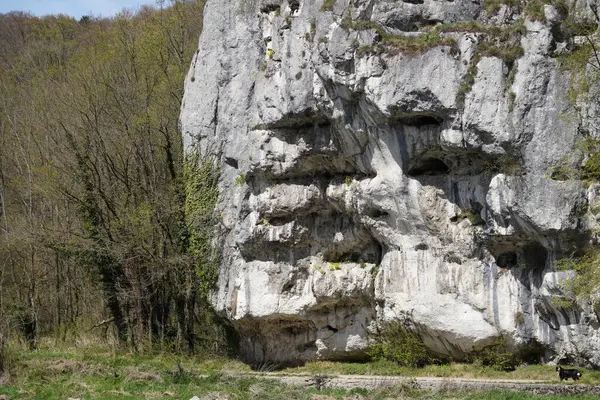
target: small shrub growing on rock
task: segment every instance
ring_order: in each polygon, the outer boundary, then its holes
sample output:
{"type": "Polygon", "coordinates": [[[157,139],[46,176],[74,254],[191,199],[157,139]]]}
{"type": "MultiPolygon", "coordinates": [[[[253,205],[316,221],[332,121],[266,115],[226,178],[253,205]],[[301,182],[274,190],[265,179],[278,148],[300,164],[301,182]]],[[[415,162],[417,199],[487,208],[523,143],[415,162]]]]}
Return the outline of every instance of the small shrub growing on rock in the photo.
{"type": "Polygon", "coordinates": [[[246,183],[246,178],[244,174],[240,172],[240,174],[236,177],[235,182],[238,185],[242,185],[246,183]]]}
{"type": "Polygon", "coordinates": [[[321,11],[330,11],[332,10],[334,5],[335,5],[336,0],[325,0],[321,7],[321,11]]]}

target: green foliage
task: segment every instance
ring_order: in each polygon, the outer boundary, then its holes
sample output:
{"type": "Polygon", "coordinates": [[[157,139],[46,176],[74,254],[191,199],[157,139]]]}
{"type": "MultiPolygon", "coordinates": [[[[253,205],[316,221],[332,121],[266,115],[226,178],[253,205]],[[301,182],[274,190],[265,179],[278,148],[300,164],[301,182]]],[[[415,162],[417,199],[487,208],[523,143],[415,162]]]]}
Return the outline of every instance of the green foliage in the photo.
{"type": "Polygon", "coordinates": [[[565,278],[561,284],[564,290],[566,298],[564,299],[566,303],[560,305],[566,308],[574,299],[589,300],[597,293],[600,286],[600,251],[595,248],[591,248],[583,255],[579,257],[571,256],[558,260],[555,264],[555,268],[560,271],[573,271],[574,275],[569,278],[565,278]]]}
{"type": "Polygon", "coordinates": [[[487,164],[486,169],[492,172],[498,173],[502,173],[506,175],[518,175],[523,173],[523,166],[518,156],[510,155],[506,154],[492,160],[487,164]]]}
{"type": "Polygon", "coordinates": [[[235,180],[235,184],[240,185],[242,185],[246,183],[246,177],[244,173],[242,172],[240,172],[238,176],[237,176],[235,180]]]}
{"type": "Polygon", "coordinates": [[[348,187],[352,185],[353,180],[351,176],[346,176],[344,181],[346,185],[347,187],[348,185],[348,187]]]}
{"type": "Polygon", "coordinates": [[[514,108],[514,106],[516,99],[516,93],[512,90],[508,92],[508,104],[509,112],[512,112],[514,108]]]}
{"type": "Polygon", "coordinates": [[[185,211],[186,221],[189,232],[189,254],[194,258],[199,282],[200,296],[207,299],[212,292],[217,282],[220,260],[219,254],[212,245],[212,241],[216,227],[217,220],[215,212],[215,208],[219,197],[218,184],[220,169],[210,160],[202,160],[198,154],[187,154],[184,164],[184,177],[186,192],[185,211]]]}
{"type": "Polygon", "coordinates": [[[275,54],[275,51],[272,49],[267,49],[267,55],[269,59],[272,59],[275,54]]]}
{"type": "Polygon", "coordinates": [[[320,11],[331,11],[333,8],[336,2],[336,0],[325,0],[322,5],[320,9],[322,10],[320,11]]]}
{"type": "Polygon", "coordinates": [[[381,266],[379,264],[375,266],[371,269],[371,278],[374,279],[376,278],[380,270],[381,266]]]}
{"type": "Polygon", "coordinates": [[[454,48],[456,44],[455,40],[451,38],[446,38],[441,36],[442,28],[435,28],[429,32],[424,33],[418,36],[401,36],[390,34],[385,30],[383,26],[376,22],[368,20],[353,20],[349,11],[344,16],[341,23],[341,27],[347,30],[357,30],[357,31],[374,29],[382,38],[382,44],[376,47],[370,46],[364,46],[358,49],[358,54],[361,56],[372,51],[385,51],[389,53],[401,52],[410,54],[421,53],[429,49],[440,46],[450,46],[454,48]]]}
{"type": "Polygon", "coordinates": [[[330,271],[334,271],[341,270],[341,263],[339,262],[332,262],[331,264],[330,262],[328,267],[330,271]]]}
{"type": "Polygon", "coordinates": [[[597,151],[589,155],[589,156],[585,161],[581,173],[581,177],[583,180],[600,181],[600,152],[597,151]]]}
{"type": "Polygon", "coordinates": [[[544,4],[548,4],[549,2],[542,0],[527,0],[525,7],[525,14],[529,19],[545,22],[546,20],[544,12],[544,4]]]}
{"type": "Polygon", "coordinates": [[[185,77],[197,48],[197,39],[202,27],[203,1],[168,0],[158,9],[143,6],[138,13],[124,13],[113,19],[83,18],[79,22],[66,16],[0,16],[0,36],[7,26],[15,27],[16,46],[3,48],[0,57],[0,153],[2,164],[1,193],[5,199],[0,241],[11,240],[10,246],[0,246],[0,271],[15,271],[9,285],[0,272],[0,320],[6,315],[5,303],[23,306],[20,325],[33,327],[33,337],[43,332],[61,334],[78,329],[102,330],[94,325],[111,320],[121,343],[139,351],[155,346],[193,349],[202,332],[197,330],[208,308],[201,311],[196,260],[201,251],[199,236],[189,232],[186,210],[196,199],[186,199],[183,158],[183,147],[178,122],[185,77]]]}
{"type": "Polygon", "coordinates": [[[484,3],[484,9],[488,15],[492,15],[496,13],[501,7],[503,4],[508,6],[511,7],[519,6],[520,5],[520,1],[516,0],[485,0],[484,3]]]}
{"type": "Polygon", "coordinates": [[[484,0],[484,9],[489,16],[496,14],[500,9],[502,5],[505,5],[512,8],[517,12],[523,12],[528,19],[546,22],[546,19],[543,6],[547,4],[552,5],[556,8],[560,15],[565,16],[568,14],[569,8],[565,0],[528,0],[524,2],[517,0],[484,0]]]}
{"type": "Polygon", "coordinates": [[[475,363],[500,371],[514,371],[516,363],[516,358],[511,351],[508,351],[505,344],[505,338],[501,337],[494,344],[486,347],[475,355],[475,363]]]}
{"type": "Polygon", "coordinates": [[[552,179],[561,181],[568,180],[581,180],[585,182],[596,182],[600,181],[600,140],[590,137],[576,143],[573,147],[572,151],[568,153],[556,162],[551,168],[550,175],[552,179]]]}
{"type": "Polygon", "coordinates": [[[311,266],[314,271],[321,272],[321,274],[325,274],[326,272],[326,271],[321,263],[317,263],[311,266]]]}
{"type": "Polygon", "coordinates": [[[373,344],[368,354],[375,360],[387,360],[392,361],[404,366],[416,368],[421,367],[432,362],[432,359],[427,349],[418,335],[414,330],[407,318],[403,318],[396,321],[389,322],[379,327],[377,332],[372,336],[373,344]]]}
{"type": "Polygon", "coordinates": [[[578,117],[581,119],[579,102],[587,102],[593,100],[593,93],[591,93],[591,89],[598,80],[598,71],[600,68],[600,60],[596,51],[597,45],[593,34],[597,29],[597,23],[586,19],[582,19],[573,15],[568,16],[561,25],[561,34],[567,38],[571,38],[575,36],[584,36],[585,42],[576,46],[569,52],[562,53],[559,59],[560,65],[562,70],[570,73],[571,79],[568,93],[568,97],[573,106],[578,117]]]}
{"type": "Polygon", "coordinates": [[[524,50],[520,45],[520,38],[526,32],[523,21],[519,20],[507,28],[503,28],[484,25],[477,23],[460,23],[444,28],[447,31],[455,30],[456,31],[479,32],[487,34],[477,47],[475,53],[472,58],[457,95],[456,101],[459,106],[463,105],[467,95],[471,90],[478,72],[477,64],[484,57],[496,57],[502,60],[508,65],[510,70],[506,85],[507,90],[511,87],[516,71],[514,67],[514,62],[523,55],[524,50]]]}

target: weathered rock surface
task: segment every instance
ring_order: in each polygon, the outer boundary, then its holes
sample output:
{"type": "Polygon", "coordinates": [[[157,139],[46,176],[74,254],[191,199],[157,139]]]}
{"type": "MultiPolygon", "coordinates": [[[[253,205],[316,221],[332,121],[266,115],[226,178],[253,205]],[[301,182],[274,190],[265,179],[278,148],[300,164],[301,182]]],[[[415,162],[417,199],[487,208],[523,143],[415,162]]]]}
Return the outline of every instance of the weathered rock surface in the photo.
{"type": "MultiPolygon", "coordinates": [[[[330,10],[319,0],[208,0],[200,46],[187,78],[181,121],[187,150],[216,156],[222,164],[220,204],[222,265],[213,304],[241,335],[243,355],[251,362],[296,362],[309,359],[364,359],[370,331],[383,321],[408,317],[432,351],[460,358],[504,337],[513,348],[538,347],[546,358],[559,353],[600,366],[600,319],[586,303],[560,309],[554,299],[562,297],[561,281],[567,273],[554,271],[553,261],[586,245],[595,222],[586,209],[595,192],[574,181],[550,180],[548,171],[581,137],[572,119],[573,107],[566,98],[571,78],[560,68],[555,52],[570,50],[571,43],[557,34],[558,10],[546,4],[546,22],[533,21],[505,6],[489,17],[480,3],[469,0],[336,0],[330,10]],[[448,29],[440,45],[408,50],[391,46],[388,37],[415,37],[437,25],[475,21],[507,30],[523,17],[522,29],[503,39],[471,29],[448,29]],[[482,50],[484,41],[508,41],[524,50],[515,59],[482,50]]],[[[584,15],[589,6],[579,1],[572,10],[584,15]]]]}

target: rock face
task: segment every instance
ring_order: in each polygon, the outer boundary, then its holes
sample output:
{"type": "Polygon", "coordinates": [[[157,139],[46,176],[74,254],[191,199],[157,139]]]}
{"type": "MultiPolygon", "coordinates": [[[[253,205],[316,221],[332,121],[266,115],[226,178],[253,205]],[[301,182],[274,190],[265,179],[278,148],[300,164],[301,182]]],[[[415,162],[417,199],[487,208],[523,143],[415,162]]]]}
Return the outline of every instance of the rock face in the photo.
{"type": "MultiPolygon", "coordinates": [[[[593,118],[564,118],[575,113],[567,95],[571,79],[560,67],[557,52],[571,52],[573,40],[560,32],[561,12],[547,4],[537,21],[523,10],[502,6],[488,15],[480,3],[469,0],[285,0],[208,0],[200,46],[187,78],[181,120],[186,149],[217,157],[222,164],[220,205],[222,266],[213,304],[240,334],[242,355],[250,362],[298,362],[309,359],[363,359],[368,345],[368,333],[386,320],[408,319],[430,350],[459,359],[502,338],[516,350],[534,346],[547,358],[559,353],[600,366],[600,321],[590,305],[556,306],[566,272],[555,272],[554,261],[589,244],[596,221],[586,209],[595,191],[576,181],[550,180],[551,167],[581,139],[580,133],[593,118]]],[[[590,8],[585,2],[569,5],[582,19],[590,8]]]]}

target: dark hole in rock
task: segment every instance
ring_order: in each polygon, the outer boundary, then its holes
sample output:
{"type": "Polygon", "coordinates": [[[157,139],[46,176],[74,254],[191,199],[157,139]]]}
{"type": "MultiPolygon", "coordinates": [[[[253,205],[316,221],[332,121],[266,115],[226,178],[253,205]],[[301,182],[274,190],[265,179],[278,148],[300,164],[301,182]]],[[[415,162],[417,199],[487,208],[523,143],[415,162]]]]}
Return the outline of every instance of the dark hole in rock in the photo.
{"type": "Polygon", "coordinates": [[[472,225],[482,225],[486,223],[481,217],[480,213],[481,211],[481,206],[478,211],[474,209],[466,209],[462,211],[449,219],[452,222],[458,222],[464,219],[468,219],[472,225]]]}
{"type": "Polygon", "coordinates": [[[289,3],[291,9],[294,13],[298,11],[300,6],[300,2],[296,0],[291,0],[289,3]]]}
{"type": "Polygon", "coordinates": [[[431,19],[425,18],[420,15],[410,16],[409,20],[405,18],[395,20],[391,20],[386,22],[386,26],[395,29],[405,32],[418,32],[422,30],[427,27],[432,27],[442,23],[442,21],[437,19],[431,19]]]}
{"type": "Polygon", "coordinates": [[[434,115],[423,114],[421,115],[412,115],[400,118],[399,122],[404,125],[411,126],[419,128],[428,125],[436,125],[438,126],[442,124],[443,120],[442,118],[434,115]]]}
{"type": "Polygon", "coordinates": [[[517,266],[518,264],[518,258],[516,253],[512,252],[508,252],[500,255],[496,258],[496,263],[499,267],[506,268],[512,268],[517,266]]]}
{"type": "Polygon", "coordinates": [[[316,127],[323,128],[330,126],[331,123],[326,116],[311,108],[307,108],[295,113],[289,113],[283,116],[279,120],[263,125],[258,125],[252,129],[278,129],[285,128],[302,130],[300,129],[307,129],[316,127]]]}
{"type": "Polygon", "coordinates": [[[423,175],[444,175],[449,173],[449,168],[446,163],[438,158],[423,158],[418,161],[407,173],[412,176],[423,175]]]}
{"type": "Polygon", "coordinates": [[[580,249],[579,249],[575,251],[572,256],[575,258],[583,257],[586,254],[584,250],[580,249]]]}
{"type": "Polygon", "coordinates": [[[386,212],[378,209],[368,209],[365,214],[374,219],[378,219],[386,217],[390,215],[386,212]]]}
{"type": "Polygon", "coordinates": [[[337,69],[346,73],[351,74],[355,73],[355,62],[354,58],[349,60],[344,60],[336,63],[335,65],[337,69]]]}
{"type": "Polygon", "coordinates": [[[374,241],[361,248],[357,248],[353,251],[348,253],[340,253],[335,251],[335,249],[331,249],[325,252],[323,256],[323,261],[331,263],[370,263],[379,265],[381,261],[382,249],[380,244],[374,241]]]}
{"type": "Polygon", "coordinates": [[[238,161],[235,159],[228,157],[225,158],[225,163],[230,166],[236,169],[238,169],[238,161]]]}
{"type": "Polygon", "coordinates": [[[444,256],[444,261],[449,263],[453,263],[457,264],[462,265],[462,259],[458,256],[452,252],[453,253],[449,253],[444,256]]]}
{"type": "Polygon", "coordinates": [[[276,4],[267,4],[260,9],[261,13],[262,13],[269,14],[267,13],[278,11],[276,10],[280,9],[280,5],[276,4]]]}
{"type": "Polygon", "coordinates": [[[293,280],[289,280],[289,281],[285,283],[282,289],[282,292],[289,292],[294,286],[294,282],[293,280]]]}
{"type": "Polygon", "coordinates": [[[401,0],[405,3],[416,4],[423,4],[424,2],[424,0],[401,0]]]}
{"type": "Polygon", "coordinates": [[[547,351],[548,351],[547,347],[542,344],[534,339],[532,340],[520,348],[518,352],[518,356],[524,363],[535,364],[544,362],[544,358],[547,351]]]}
{"type": "Polygon", "coordinates": [[[268,220],[268,223],[273,226],[282,226],[287,224],[291,222],[292,221],[288,218],[280,217],[273,217],[268,220]]]}
{"type": "Polygon", "coordinates": [[[524,247],[523,252],[523,260],[527,268],[533,268],[534,270],[543,269],[545,266],[548,253],[544,247],[538,243],[532,243],[524,247]]]}
{"type": "Polygon", "coordinates": [[[418,250],[427,250],[429,249],[428,245],[424,243],[421,243],[414,247],[416,248],[413,249],[418,250]]]}

